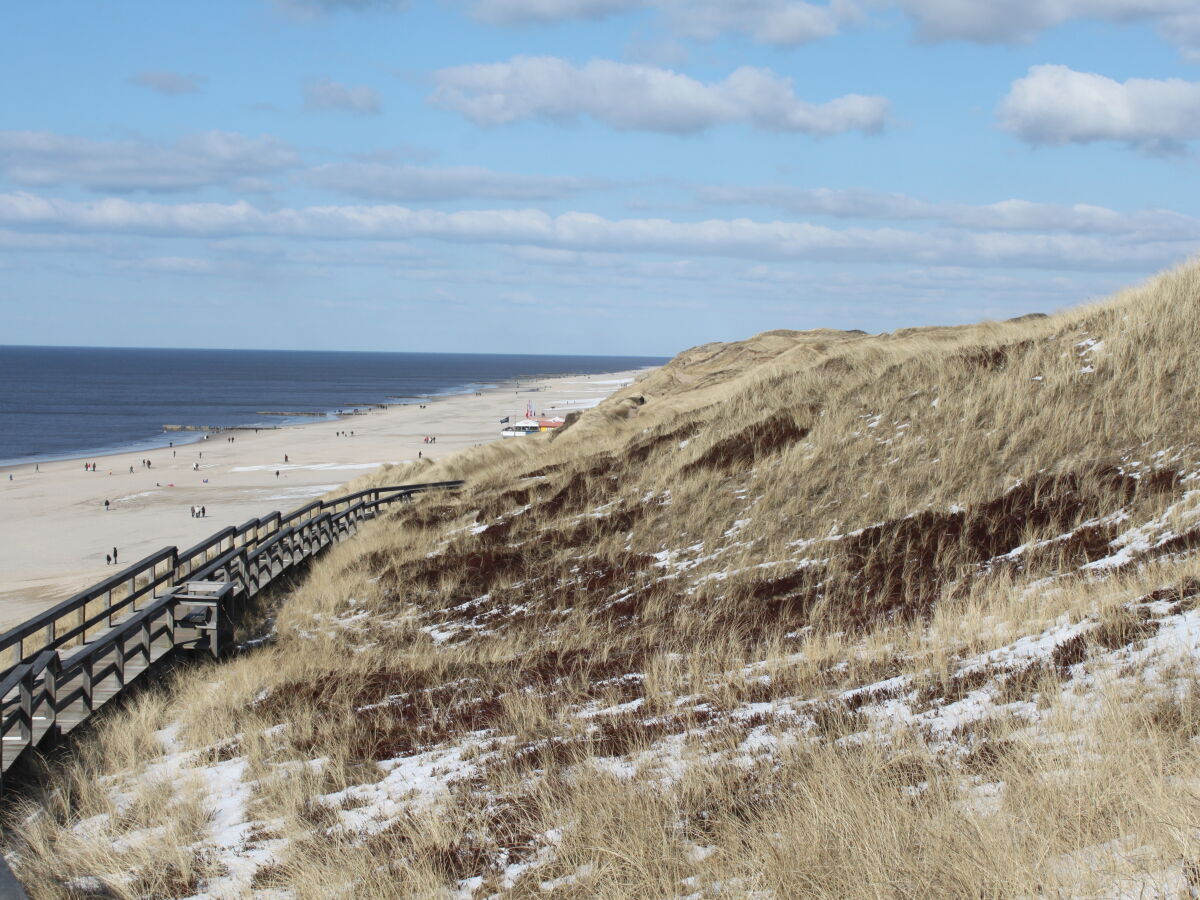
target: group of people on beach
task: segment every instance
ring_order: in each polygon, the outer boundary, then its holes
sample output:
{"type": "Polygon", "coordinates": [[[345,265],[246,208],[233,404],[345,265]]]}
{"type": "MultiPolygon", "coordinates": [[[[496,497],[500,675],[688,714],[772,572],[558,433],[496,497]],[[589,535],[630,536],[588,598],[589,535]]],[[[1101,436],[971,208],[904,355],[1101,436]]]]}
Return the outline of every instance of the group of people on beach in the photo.
{"type": "Polygon", "coordinates": [[[201,518],[206,517],[206,510],[205,506],[196,506],[194,505],[190,507],[192,518],[201,518]]]}
{"type": "Polygon", "coordinates": [[[106,555],[106,565],[114,564],[118,564],[118,549],[114,546],[111,553],[106,555]]]}
{"type": "Polygon", "coordinates": [[[351,430],[352,431],[338,431],[335,436],[344,436],[353,437],[355,432],[351,430]]]}
{"type": "Polygon", "coordinates": [[[427,444],[436,442],[436,437],[432,436],[425,436],[422,441],[427,444]]]}

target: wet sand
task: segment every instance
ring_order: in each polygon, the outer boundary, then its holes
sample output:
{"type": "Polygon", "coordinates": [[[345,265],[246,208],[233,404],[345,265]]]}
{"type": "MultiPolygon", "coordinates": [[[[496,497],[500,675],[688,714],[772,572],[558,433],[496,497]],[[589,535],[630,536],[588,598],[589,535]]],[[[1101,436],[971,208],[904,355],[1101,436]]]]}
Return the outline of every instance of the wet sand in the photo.
{"type": "Polygon", "coordinates": [[[480,395],[458,395],[384,409],[324,422],[273,429],[214,432],[205,440],[178,446],[45,463],[0,467],[0,632],[116,571],[104,561],[115,545],[122,567],[166,546],[187,547],[218,530],[276,510],[288,511],[386,463],[414,462],[420,454],[438,460],[467,447],[498,439],[503,416],[521,417],[529,400],[539,414],[558,415],[592,406],[641,372],[542,379],[485,391],[480,395]],[[206,507],[207,518],[191,518],[192,505],[206,507]],[[84,462],[96,461],[96,472],[84,471],[84,462]],[[436,443],[424,444],[424,436],[435,436],[436,443]],[[140,460],[152,461],[148,470],[140,460]]]}

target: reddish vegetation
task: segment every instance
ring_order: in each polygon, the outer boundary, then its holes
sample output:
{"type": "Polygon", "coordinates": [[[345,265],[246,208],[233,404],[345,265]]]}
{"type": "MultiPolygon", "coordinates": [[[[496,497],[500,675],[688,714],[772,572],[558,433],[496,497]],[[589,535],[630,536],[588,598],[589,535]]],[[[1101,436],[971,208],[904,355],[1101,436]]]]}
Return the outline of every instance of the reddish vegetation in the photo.
{"type": "Polygon", "coordinates": [[[461,603],[487,593],[497,578],[507,578],[522,572],[527,564],[525,552],[504,545],[494,546],[490,543],[482,547],[471,543],[455,552],[453,548],[435,559],[422,559],[391,571],[392,580],[411,589],[431,590],[449,582],[455,585],[455,592],[446,599],[461,603]]]}
{"type": "Polygon", "coordinates": [[[1090,644],[1111,650],[1143,640],[1153,635],[1159,629],[1159,624],[1152,619],[1149,611],[1144,609],[1131,610],[1122,608],[1119,615],[1102,621],[1097,628],[1087,633],[1090,644]]]}
{"type": "Polygon", "coordinates": [[[575,472],[563,487],[557,491],[547,500],[537,505],[535,515],[551,518],[562,514],[574,514],[590,511],[596,504],[595,498],[602,493],[608,495],[617,485],[617,476],[614,471],[618,467],[614,459],[610,461],[598,463],[589,470],[575,472]]]}
{"type": "Polygon", "coordinates": [[[679,443],[686,439],[694,438],[697,432],[695,424],[689,424],[650,438],[632,443],[624,455],[628,465],[633,466],[640,465],[660,450],[677,448],[679,443]]]}
{"type": "Polygon", "coordinates": [[[533,495],[533,491],[530,487],[505,491],[492,498],[481,508],[476,518],[477,522],[486,522],[512,510],[529,504],[533,495]]]}
{"type": "Polygon", "coordinates": [[[1050,537],[1071,532],[1070,536],[1032,554],[1030,559],[1013,563],[1027,566],[1039,556],[1074,566],[1108,555],[1115,529],[1097,526],[1079,528],[1081,521],[1115,511],[1142,494],[1166,492],[1178,479],[1177,472],[1138,479],[1108,467],[1088,472],[1036,477],[989,501],[955,512],[923,511],[912,516],[874,526],[843,540],[839,549],[849,573],[846,612],[852,623],[865,624],[882,616],[923,614],[966,565],[980,565],[1010,552],[1039,534],[1050,537]]]}
{"type": "Polygon", "coordinates": [[[732,435],[717,442],[700,457],[683,467],[680,473],[685,475],[700,470],[710,470],[729,473],[745,468],[800,441],[809,433],[809,429],[798,427],[791,412],[782,411],[751,425],[732,435]]]}

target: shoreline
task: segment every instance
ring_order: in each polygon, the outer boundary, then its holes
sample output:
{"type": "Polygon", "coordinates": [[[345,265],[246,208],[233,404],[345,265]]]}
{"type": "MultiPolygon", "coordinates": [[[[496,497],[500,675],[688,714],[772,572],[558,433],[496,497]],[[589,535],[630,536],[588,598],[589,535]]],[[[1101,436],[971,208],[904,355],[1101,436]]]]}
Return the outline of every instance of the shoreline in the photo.
{"type": "MultiPolygon", "coordinates": [[[[126,454],[171,449],[203,442],[206,436],[245,431],[277,431],[323,425],[407,406],[435,403],[458,397],[475,396],[478,392],[489,393],[507,390],[519,385],[570,378],[592,379],[620,373],[559,373],[543,376],[537,375],[525,376],[493,382],[470,382],[461,386],[423,395],[389,395],[386,400],[401,400],[405,402],[349,404],[309,415],[299,413],[295,415],[269,413],[265,415],[306,419],[275,424],[252,424],[214,425],[165,423],[154,439],[132,439],[128,442],[89,450],[69,451],[70,455],[53,454],[12,460],[0,460],[0,477],[29,467],[52,463],[97,461],[126,454]],[[177,439],[168,435],[180,435],[177,439]]],[[[641,374],[656,367],[651,366],[627,371],[641,374]]],[[[533,389],[516,387],[517,392],[537,392],[533,389]]]]}
{"type": "Polygon", "coordinates": [[[464,448],[502,439],[500,418],[521,414],[528,400],[548,416],[586,409],[655,367],[622,371],[522,380],[476,392],[438,395],[350,415],[271,428],[192,433],[196,439],[163,446],[0,467],[0,605],[0,630],[6,629],[106,576],[106,558],[117,547],[121,566],[170,545],[187,546],[226,525],[299,506],[381,466],[447,457],[464,448]],[[205,507],[206,519],[189,516],[191,506],[205,507]],[[96,471],[84,471],[84,462],[96,462],[96,471]]]}

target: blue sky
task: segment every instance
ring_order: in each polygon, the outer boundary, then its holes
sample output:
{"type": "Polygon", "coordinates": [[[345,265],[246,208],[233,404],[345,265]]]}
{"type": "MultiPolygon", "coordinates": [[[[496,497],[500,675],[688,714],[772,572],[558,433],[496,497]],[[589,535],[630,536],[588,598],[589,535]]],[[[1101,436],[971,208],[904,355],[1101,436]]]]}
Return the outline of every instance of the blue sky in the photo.
{"type": "Polygon", "coordinates": [[[671,0],[221,0],[193,4],[80,1],[6,8],[6,49],[0,64],[0,343],[668,355],[689,346],[779,328],[892,328],[1005,317],[1084,303],[1193,256],[1200,245],[1200,15],[1196,0],[671,0]]]}

